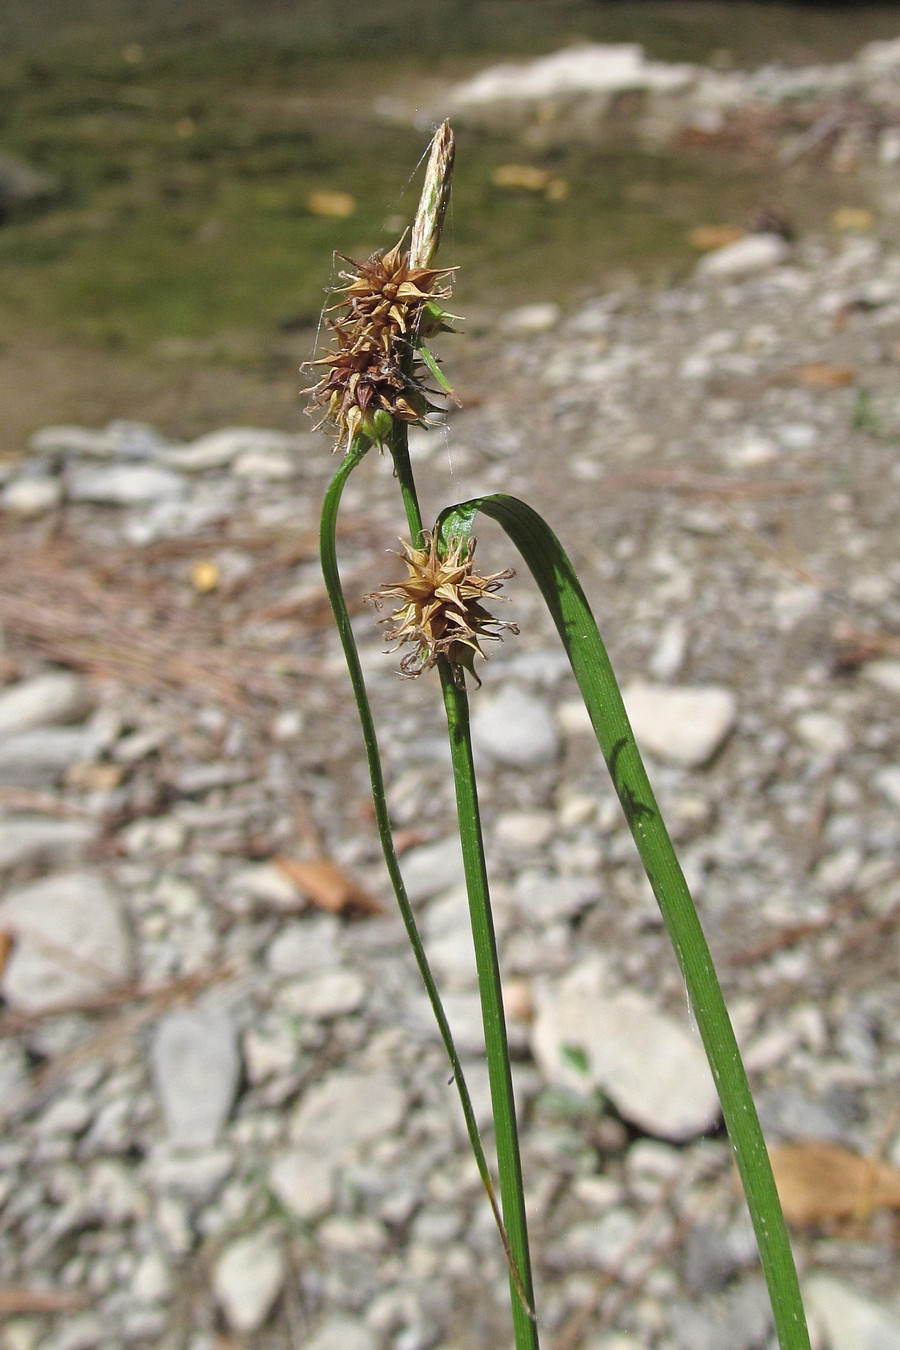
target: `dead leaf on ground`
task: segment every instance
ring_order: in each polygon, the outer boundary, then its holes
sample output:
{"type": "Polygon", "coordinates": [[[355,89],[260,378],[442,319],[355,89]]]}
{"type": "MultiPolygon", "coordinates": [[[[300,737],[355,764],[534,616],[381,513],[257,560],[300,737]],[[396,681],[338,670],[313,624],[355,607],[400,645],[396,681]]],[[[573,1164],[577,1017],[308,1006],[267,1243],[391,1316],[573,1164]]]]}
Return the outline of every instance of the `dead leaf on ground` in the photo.
{"type": "Polygon", "coordinates": [[[710,224],[696,226],[690,230],[688,238],[691,245],[701,251],[710,251],[733,243],[744,237],[746,231],[739,226],[728,224],[710,224]]]}
{"type": "Polygon", "coordinates": [[[352,915],[378,915],[384,912],[381,905],[352,878],[331,860],[301,861],[282,856],[274,859],[275,866],[286,876],[309,901],[325,911],[345,916],[352,915]]]}
{"type": "Polygon", "coordinates": [[[856,370],[851,367],[827,362],[803,364],[786,372],[783,378],[783,383],[794,384],[813,389],[828,390],[850,386],[856,382],[856,370]]]}
{"type": "Polygon", "coordinates": [[[491,181],[493,185],[501,188],[518,189],[537,192],[546,190],[553,176],[550,171],[533,165],[517,164],[505,164],[495,167],[491,173],[491,181]]]}
{"type": "Polygon", "coordinates": [[[0,1288],[0,1316],[12,1316],[34,1314],[50,1314],[78,1311],[90,1306],[91,1299],[81,1291],[32,1289],[25,1287],[10,1286],[0,1288]]]}
{"type": "Polygon", "coordinates": [[[4,931],[0,931],[0,982],[2,982],[3,975],[14,945],[14,938],[12,934],[4,931]]]}
{"type": "Polygon", "coordinates": [[[777,1187],[787,1222],[796,1227],[810,1226],[834,1219],[865,1218],[876,1208],[900,1209],[900,1169],[873,1159],[867,1159],[839,1146],[817,1141],[797,1144],[772,1147],[770,1154],[777,1187]]]}

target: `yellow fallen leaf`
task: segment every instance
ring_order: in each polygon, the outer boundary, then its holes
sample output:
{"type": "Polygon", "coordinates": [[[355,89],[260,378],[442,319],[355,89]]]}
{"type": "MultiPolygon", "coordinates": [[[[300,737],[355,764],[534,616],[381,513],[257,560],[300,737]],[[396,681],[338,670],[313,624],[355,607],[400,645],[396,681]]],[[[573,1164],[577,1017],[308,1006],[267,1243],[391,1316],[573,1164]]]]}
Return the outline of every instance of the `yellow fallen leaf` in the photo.
{"type": "Polygon", "coordinates": [[[356,211],[356,202],[353,196],[346,192],[322,190],[311,193],[307,198],[306,203],[308,210],[315,215],[329,217],[348,218],[356,211]]]}
{"type": "Polygon", "coordinates": [[[540,192],[545,191],[554,177],[549,171],[535,166],[513,164],[499,165],[491,172],[491,182],[498,187],[540,192]]]}
{"type": "Polygon", "coordinates": [[[2,981],[2,977],[7,963],[12,952],[14,942],[14,938],[12,934],[8,932],[0,930],[0,981],[2,981]]]}
{"type": "Polygon", "coordinates": [[[872,230],[874,225],[874,219],[871,212],[863,208],[845,206],[834,211],[831,217],[831,225],[835,230],[849,232],[868,232],[872,230]]]}
{"type": "Polygon", "coordinates": [[[570,189],[568,181],[560,177],[554,177],[548,181],[545,194],[547,199],[551,201],[561,201],[568,198],[570,189]]]}
{"type": "Polygon", "coordinates": [[[274,864],[295,886],[305,898],[327,912],[338,914],[376,915],[383,912],[378,902],[334,862],[327,859],[303,861],[280,856],[273,859],[274,864]]]}
{"type": "Polygon", "coordinates": [[[195,590],[202,594],[208,593],[215,590],[218,586],[220,581],[220,572],[217,563],[210,559],[204,559],[195,563],[191,572],[191,580],[195,590]]]}
{"type": "Polygon", "coordinates": [[[697,226],[691,229],[688,236],[691,245],[701,251],[710,251],[735,242],[743,237],[746,232],[740,227],[729,224],[710,224],[697,226]]]}
{"type": "Polygon", "coordinates": [[[900,1169],[876,1160],[870,1160],[839,1146],[816,1140],[798,1144],[775,1146],[769,1151],[777,1187],[787,1221],[797,1227],[813,1225],[832,1219],[866,1218],[874,1208],[900,1209],[900,1169]]]}
{"type": "Polygon", "coordinates": [[[856,371],[848,366],[824,362],[802,365],[796,369],[797,382],[805,387],[819,389],[831,389],[852,385],[856,379],[856,371]]]}

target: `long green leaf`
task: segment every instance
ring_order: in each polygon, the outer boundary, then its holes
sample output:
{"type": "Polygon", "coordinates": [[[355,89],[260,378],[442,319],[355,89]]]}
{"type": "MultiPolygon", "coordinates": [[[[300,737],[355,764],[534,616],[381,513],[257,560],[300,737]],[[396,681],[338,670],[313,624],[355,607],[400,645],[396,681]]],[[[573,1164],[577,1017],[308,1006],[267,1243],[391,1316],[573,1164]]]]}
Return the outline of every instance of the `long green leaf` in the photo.
{"type": "Polygon", "coordinates": [[[405,886],[395,848],[387,803],[377,735],[339,573],[336,546],[336,526],[343,491],[350,474],[371,447],[369,437],[360,436],[355,439],[340,465],[324,497],[320,525],[320,558],[325,584],[352,684],[365,745],[377,828],[388,872],[402,918],[451,1066],[462,1108],[471,1148],[494,1215],[510,1268],[510,1275],[519,1298],[528,1310],[531,1306],[530,1289],[526,1293],[502,1218],[465,1078],[452,1035],[426,955],[405,886]]]}
{"type": "Polygon", "coordinates": [[[517,547],[542,592],[564,644],[599,743],[682,969],[689,997],[711,1067],[750,1210],[782,1350],[809,1350],[809,1338],[790,1244],[756,1110],[705,936],[642,762],[613,671],[593,615],[570,562],[556,536],[537,513],[517,498],[501,494],[471,499],[443,512],[438,524],[444,541],[469,538],[478,511],[495,519],[517,547]]]}

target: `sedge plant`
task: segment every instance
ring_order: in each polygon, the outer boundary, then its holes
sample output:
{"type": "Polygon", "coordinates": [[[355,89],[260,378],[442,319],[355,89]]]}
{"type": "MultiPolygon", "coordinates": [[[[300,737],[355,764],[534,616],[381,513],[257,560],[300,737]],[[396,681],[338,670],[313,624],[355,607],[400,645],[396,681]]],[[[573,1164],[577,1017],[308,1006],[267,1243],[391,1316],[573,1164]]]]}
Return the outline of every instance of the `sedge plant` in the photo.
{"type": "Polygon", "coordinates": [[[422,518],[408,450],[408,427],[427,425],[440,397],[451,392],[427,343],[450,324],[445,308],[454,269],[434,267],[453,169],[453,136],[446,122],[434,137],[418,211],[410,238],[360,264],[347,258],[338,300],[328,313],[332,348],[311,365],[318,376],[308,394],[335,426],[342,459],[324,498],[320,534],[321,566],[356,698],[368,762],[377,825],[391,883],[448,1054],[475,1159],[495,1218],[509,1268],[515,1350],[538,1350],[539,1343],[510,1063],[469,726],[468,686],[486,641],[515,626],[495,618],[486,606],[511,571],[482,576],[476,570],[472,529],[479,513],[497,521],[529,566],[556,625],[677,957],[716,1085],[753,1223],[781,1350],[809,1350],[809,1340],[792,1253],[759,1121],[705,936],[645,770],[603,642],[580,583],[558,539],[536,511],[515,497],[496,493],[445,507],[429,529],[422,518]],[[343,490],[350,475],[373,446],[391,458],[410,533],[402,548],[407,576],[370,596],[376,604],[396,603],[386,622],[388,640],[404,648],[400,672],[411,677],[434,667],[439,675],[449,737],[466,882],[481,998],[495,1137],[498,1198],[453,1038],[407,896],[393,838],[375,727],[339,575],[335,533],[343,490]]]}

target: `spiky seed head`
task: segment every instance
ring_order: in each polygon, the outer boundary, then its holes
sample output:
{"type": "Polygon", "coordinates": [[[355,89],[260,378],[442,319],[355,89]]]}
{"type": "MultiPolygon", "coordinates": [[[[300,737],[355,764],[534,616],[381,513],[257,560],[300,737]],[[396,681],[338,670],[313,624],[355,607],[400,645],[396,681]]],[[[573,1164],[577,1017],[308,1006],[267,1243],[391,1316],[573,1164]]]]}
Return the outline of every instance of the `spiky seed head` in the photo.
{"type": "Polygon", "coordinates": [[[339,434],[336,448],[362,431],[381,443],[384,433],[377,434],[373,416],[381,412],[400,422],[424,424],[429,413],[441,410],[432,400],[438,391],[428,387],[426,366],[416,356],[415,340],[423,330],[434,331],[447,318],[440,304],[449,296],[449,287],[443,283],[455,270],[412,266],[404,249],[405,234],[393,248],[359,263],[345,257],[350,269],[341,273],[340,299],[329,313],[339,315],[326,321],[333,334],[333,348],[323,358],[307,363],[305,368],[325,367],[324,373],[306,392],[312,405],[325,408],[322,420],[336,423],[339,434]]]}
{"type": "Polygon", "coordinates": [[[401,582],[384,585],[366,598],[378,607],[390,598],[401,602],[389,617],[379,622],[392,625],[386,633],[387,641],[412,647],[400,661],[400,674],[413,678],[445,659],[450,664],[457,682],[461,682],[463,669],[469,670],[480,685],[474,666],[475,654],[487,659],[480,644],[483,639],[499,640],[503,630],[519,633],[515,623],[496,619],[482,604],[486,596],[496,594],[504,581],[515,575],[510,568],[484,577],[474,571],[473,555],[476,540],[451,539],[443,557],[440,550],[437,530],[425,533],[421,549],[401,540],[408,576],[401,582]]]}

